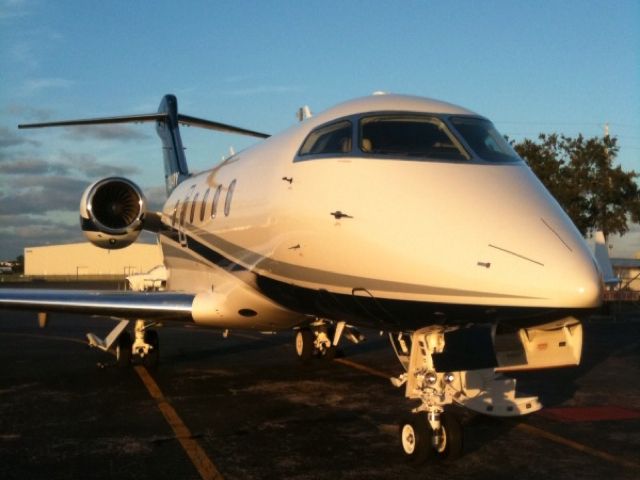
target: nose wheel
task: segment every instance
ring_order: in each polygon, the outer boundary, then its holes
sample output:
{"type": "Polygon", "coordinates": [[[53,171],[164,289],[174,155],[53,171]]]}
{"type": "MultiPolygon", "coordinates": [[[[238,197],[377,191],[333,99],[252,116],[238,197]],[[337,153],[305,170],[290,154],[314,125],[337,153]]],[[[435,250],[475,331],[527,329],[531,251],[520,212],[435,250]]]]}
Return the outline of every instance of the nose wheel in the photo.
{"type": "Polygon", "coordinates": [[[419,465],[431,460],[452,461],[460,457],[463,449],[463,439],[462,428],[456,415],[449,412],[440,413],[439,428],[433,429],[429,420],[429,415],[425,412],[420,412],[407,417],[401,422],[399,431],[401,447],[405,457],[410,464],[419,465]]]}

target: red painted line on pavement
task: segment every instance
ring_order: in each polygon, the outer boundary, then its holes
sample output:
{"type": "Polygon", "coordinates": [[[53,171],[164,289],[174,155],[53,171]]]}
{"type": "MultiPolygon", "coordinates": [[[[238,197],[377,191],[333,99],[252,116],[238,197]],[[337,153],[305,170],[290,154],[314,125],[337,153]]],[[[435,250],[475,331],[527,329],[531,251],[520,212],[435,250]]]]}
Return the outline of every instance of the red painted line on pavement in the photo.
{"type": "Polygon", "coordinates": [[[609,421],[640,419],[640,411],[632,409],[616,406],[594,406],[588,407],[566,407],[546,408],[537,413],[539,415],[554,420],[566,423],[580,422],[609,421]]]}

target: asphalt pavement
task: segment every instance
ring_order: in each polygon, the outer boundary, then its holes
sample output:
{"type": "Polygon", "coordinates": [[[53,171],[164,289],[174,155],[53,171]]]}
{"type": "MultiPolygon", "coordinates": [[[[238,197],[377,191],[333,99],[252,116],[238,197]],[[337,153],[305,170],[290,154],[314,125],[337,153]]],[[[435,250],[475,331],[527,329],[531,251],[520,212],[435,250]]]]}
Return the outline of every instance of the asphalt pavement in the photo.
{"type": "Polygon", "coordinates": [[[619,323],[600,319],[586,324],[583,363],[578,367],[517,375],[519,391],[539,394],[546,408],[539,413],[514,419],[496,419],[461,411],[465,432],[464,455],[453,464],[431,464],[418,468],[406,464],[400,451],[397,423],[414,406],[384,377],[399,374],[401,369],[385,337],[368,330],[366,343],[343,346],[344,358],[303,366],[295,359],[292,334],[265,335],[236,331],[224,339],[221,332],[184,325],[167,325],[161,329],[160,365],[157,369],[113,367],[113,356],[86,347],[85,333],[107,334],[115,321],[77,315],[53,315],[47,328],[40,330],[34,313],[0,311],[0,479],[65,479],[69,478],[176,479],[224,478],[229,479],[514,479],[580,478],[585,479],[640,479],[640,316],[631,314],[619,323]]]}

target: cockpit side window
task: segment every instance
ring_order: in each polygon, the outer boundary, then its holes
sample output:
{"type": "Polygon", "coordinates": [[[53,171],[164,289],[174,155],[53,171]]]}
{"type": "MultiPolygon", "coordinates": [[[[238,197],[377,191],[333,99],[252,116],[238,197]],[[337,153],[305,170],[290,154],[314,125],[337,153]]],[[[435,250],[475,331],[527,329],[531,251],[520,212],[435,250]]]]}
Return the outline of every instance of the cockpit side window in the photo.
{"type": "Polygon", "coordinates": [[[352,148],[352,125],[350,121],[342,121],[321,127],[311,132],[303,144],[299,152],[299,156],[310,155],[337,154],[343,154],[351,152],[352,148]]]}
{"type": "Polygon", "coordinates": [[[517,162],[521,160],[504,138],[495,128],[491,122],[483,118],[469,117],[453,117],[449,119],[451,123],[475,153],[484,160],[491,162],[517,162]]]}
{"type": "Polygon", "coordinates": [[[384,114],[361,118],[360,124],[359,147],[362,153],[376,155],[403,157],[415,157],[431,159],[461,161],[470,159],[463,148],[440,119],[424,115],[384,114]]]}

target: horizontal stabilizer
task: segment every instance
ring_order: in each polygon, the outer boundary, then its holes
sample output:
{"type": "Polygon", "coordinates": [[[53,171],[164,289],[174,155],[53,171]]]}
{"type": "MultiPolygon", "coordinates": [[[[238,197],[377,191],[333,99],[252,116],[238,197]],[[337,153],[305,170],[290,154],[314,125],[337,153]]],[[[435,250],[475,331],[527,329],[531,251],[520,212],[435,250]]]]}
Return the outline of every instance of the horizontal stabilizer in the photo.
{"type": "MultiPolygon", "coordinates": [[[[21,124],[17,127],[21,129],[35,128],[56,127],[111,124],[134,123],[140,123],[156,121],[162,122],[169,120],[169,114],[165,113],[153,113],[151,114],[146,114],[97,118],[70,120],[50,122],[26,124],[21,124]]],[[[180,124],[208,129],[218,131],[262,138],[269,138],[269,134],[259,132],[223,123],[198,118],[181,114],[177,114],[177,119],[180,124]]]]}
{"type": "Polygon", "coordinates": [[[168,115],[164,113],[155,113],[151,114],[147,114],[98,118],[70,120],[50,122],[26,124],[17,125],[19,129],[56,127],[73,126],[109,124],[134,123],[141,123],[155,121],[162,121],[167,119],[168,115]]]}

